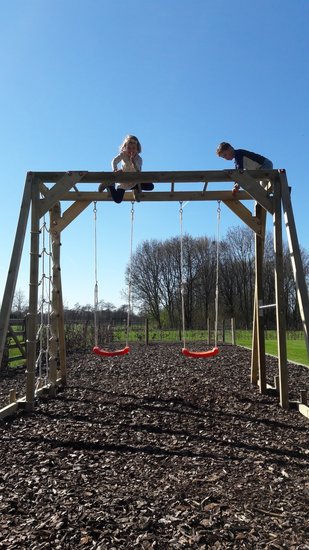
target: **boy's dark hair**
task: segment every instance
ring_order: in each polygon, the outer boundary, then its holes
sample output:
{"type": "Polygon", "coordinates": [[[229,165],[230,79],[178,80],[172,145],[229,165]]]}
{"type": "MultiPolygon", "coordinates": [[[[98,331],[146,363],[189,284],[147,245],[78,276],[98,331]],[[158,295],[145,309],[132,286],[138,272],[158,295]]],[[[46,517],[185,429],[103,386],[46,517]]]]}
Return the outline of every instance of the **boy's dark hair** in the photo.
{"type": "Polygon", "coordinates": [[[232,148],[231,144],[227,142],[221,142],[217,148],[216,152],[218,156],[223,152],[231,148],[232,148]]]}

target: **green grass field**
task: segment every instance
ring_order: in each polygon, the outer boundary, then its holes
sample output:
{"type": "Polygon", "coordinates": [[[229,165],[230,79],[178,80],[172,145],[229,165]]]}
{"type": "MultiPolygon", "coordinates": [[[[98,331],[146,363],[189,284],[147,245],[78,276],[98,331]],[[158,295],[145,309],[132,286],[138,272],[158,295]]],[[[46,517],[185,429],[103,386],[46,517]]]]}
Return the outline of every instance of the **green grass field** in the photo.
{"type": "MultiPolygon", "coordinates": [[[[309,366],[309,361],[303,332],[297,332],[287,331],[287,356],[289,361],[298,363],[309,366]]],[[[161,341],[166,342],[181,342],[178,330],[162,330],[151,328],[149,330],[149,342],[157,342],[161,341]]],[[[277,338],[276,331],[267,331],[265,334],[265,347],[266,353],[277,356],[277,338]]],[[[236,345],[247,347],[251,349],[252,343],[252,331],[236,330],[236,345]]],[[[129,342],[141,342],[145,341],[145,332],[143,327],[139,326],[134,326],[130,328],[129,342]]],[[[202,330],[186,331],[186,342],[192,342],[207,341],[207,332],[202,330]]],[[[113,338],[115,342],[126,342],[126,330],[122,327],[116,327],[113,331],[113,338]]],[[[225,343],[231,343],[231,333],[228,329],[225,334],[225,343]]],[[[10,358],[20,353],[18,349],[10,349],[10,358]]],[[[23,361],[11,362],[11,366],[15,366],[23,361]]],[[[222,337],[219,332],[218,341],[220,342],[222,337]]],[[[76,333],[69,336],[74,339],[76,333]]]]}
{"type": "MultiPolygon", "coordinates": [[[[287,331],[287,356],[289,361],[309,366],[309,359],[307,355],[307,351],[303,332],[297,331],[298,332],[287,331]]],[[[175,330],[167,330],[149,329],[149,341],[158,341],[175,342],[179,340],[179,332],[175,330]]],[[[277,338],[276,331],[267,331],[265,334],[265,349],[267,354],[277,356],[277,338]]],[[[252,331],[246,331],[240,330],[236,332],[236,344],[240,346],[251,348],[252,344],[252,331]]],[[[194,330],[186,332],[186,341],[191,342],[205,341],[207,337],[206,331],[198,330],[194,330]]],[[[142,341],[144,338],[144,331],[139,328],[131,327],[129,341],[142,341]]],[[[114,335],[120,341],[126,341],[125,331],[119,329],[114,335]]],[[[226,343],[231,343],[231,332],[227,329],[225,337],[226,343]]],[[[220,333],[218,339],[220,342],[220,333]]]]}
{"type": "MultiPolygon", "coordinates": [[[[289,332],[287,335],[287,356],[289,361],[298,363],[309,366],[309,362],[304,336],[302,332],[297,332],[293,333],[289,332]]],[[[236,331],[236,342],[238,345],[247,347],[251,349],[252,343],[252,331],[236,331]]],[[[276,356],[278,355],[276,334],[273,332],[265,339],[265,349],[266,353],[276,356]]]]}

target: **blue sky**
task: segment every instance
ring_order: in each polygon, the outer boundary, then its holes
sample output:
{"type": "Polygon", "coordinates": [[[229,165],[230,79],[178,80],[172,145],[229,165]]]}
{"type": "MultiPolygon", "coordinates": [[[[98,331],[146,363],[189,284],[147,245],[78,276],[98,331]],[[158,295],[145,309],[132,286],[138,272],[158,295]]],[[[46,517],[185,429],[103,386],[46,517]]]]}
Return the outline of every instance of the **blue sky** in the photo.
{"type": "MultiPolygon", "coordinates": [[[[0,98],[1,128],[0,134],[1,168],[0,292],[2,296],[14,240],[26,171],[110,170],[110,162],[127,132],[136,134],[142,142],[144,170],[198,170],[225,169],[233,165],[216,157],[215,148],[220,141],[230,141],[234,146],[258,152],[272,159],[275,168],[285,168],[293,189],[292,200],[300,244],[309,251],[309,241],[307,205],[309,200],[307,161],[309,145],[308,92],[309,0],[301,0],[188,0],[1,0],[0,5],[0,57],[1,75],[0,98]]],[[[130,220],[130,204],[100,203],[98,207],[98,264],[99,298],[118,306],[123,305],[124,273],[129,258],[130,220]]],[[[93,211],[90,207],[63,232],[61,253],[64,300],[66,305],[93,303],[94,273],[93,211]]],[[[146,239],[164,239],[179,234],[178,203],[139,203],[135,211],[134,246],[146,239]]],[[[216,235],[216,203],[189,203],[184,211],[184,230],[193,236],[216,235]]],[[[27,236],[17,288],[28,294],[29,240],[27,236]]],[[[222,237],[228,228],[240,225],[238,219],[222,204],[222,237]]]]}

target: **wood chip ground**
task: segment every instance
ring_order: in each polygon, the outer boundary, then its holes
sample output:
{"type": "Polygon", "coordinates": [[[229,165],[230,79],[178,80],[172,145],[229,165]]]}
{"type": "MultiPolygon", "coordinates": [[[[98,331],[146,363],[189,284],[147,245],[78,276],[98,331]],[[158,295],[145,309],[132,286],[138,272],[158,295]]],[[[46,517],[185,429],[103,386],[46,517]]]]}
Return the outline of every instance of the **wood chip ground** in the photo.
{"type": "MultiPolygon", "coordinates": [[[[181,345],[135,345],[128,356],[101,359],[90,354],[75,354],[68,357],[68,387],[51,400],[38,399],[34,414],[20,413],[17,417],[1,421],[0,478],[0,549],[57,550],[180,549],[269,549],[309,550],[309,421],[298,412],[281,410],[276,396],[262,396],[250,383],[250,351],[235,347],[222,347],[218,356],[207,359],[186,359],[181,354],[181,345]]],[[[290,364],[291,398],[299,397],[299,389],[309,388],[309,369],[290,364]]],[[[23,393],[24,373],[16,377],[1,379],[0,406],[6,405],[9,388],[16,387],[23,393]]],[[[272,383],[277,370],[276,360],[268,358],[268,381],[272,383]]]]}

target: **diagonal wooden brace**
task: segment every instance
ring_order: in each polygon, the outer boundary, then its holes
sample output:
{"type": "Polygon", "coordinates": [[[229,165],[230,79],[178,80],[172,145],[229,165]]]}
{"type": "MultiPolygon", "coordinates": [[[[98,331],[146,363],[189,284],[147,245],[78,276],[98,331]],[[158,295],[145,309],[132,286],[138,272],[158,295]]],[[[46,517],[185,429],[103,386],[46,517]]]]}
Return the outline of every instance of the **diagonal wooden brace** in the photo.
{"type": "Polygon", "coordinates": [[[260,184],[259,181],[254,178],[249,174],[245,171],[237,170],[233,170],[231,171],[226,171],[227,174],[232,181],[236,182],[241,185],[246,192],[254,199],[267,211],[272,214],[273,212],[273,207],[272,200],[269,199],[266,192],[260,184]]]}
{"type": "Polygon", "coordinates": [[[39,213],[41,217],[53,207],[56,203],[62,199],[64,193],[68,191],[77,183],[83,180],[84,177],[87,173],[87,171],[82,172],[72,171],[73,172],[68,172],[63,176],[58,181],[49,191],[45,198],[40,201],[40,211],[39,213]]]}

